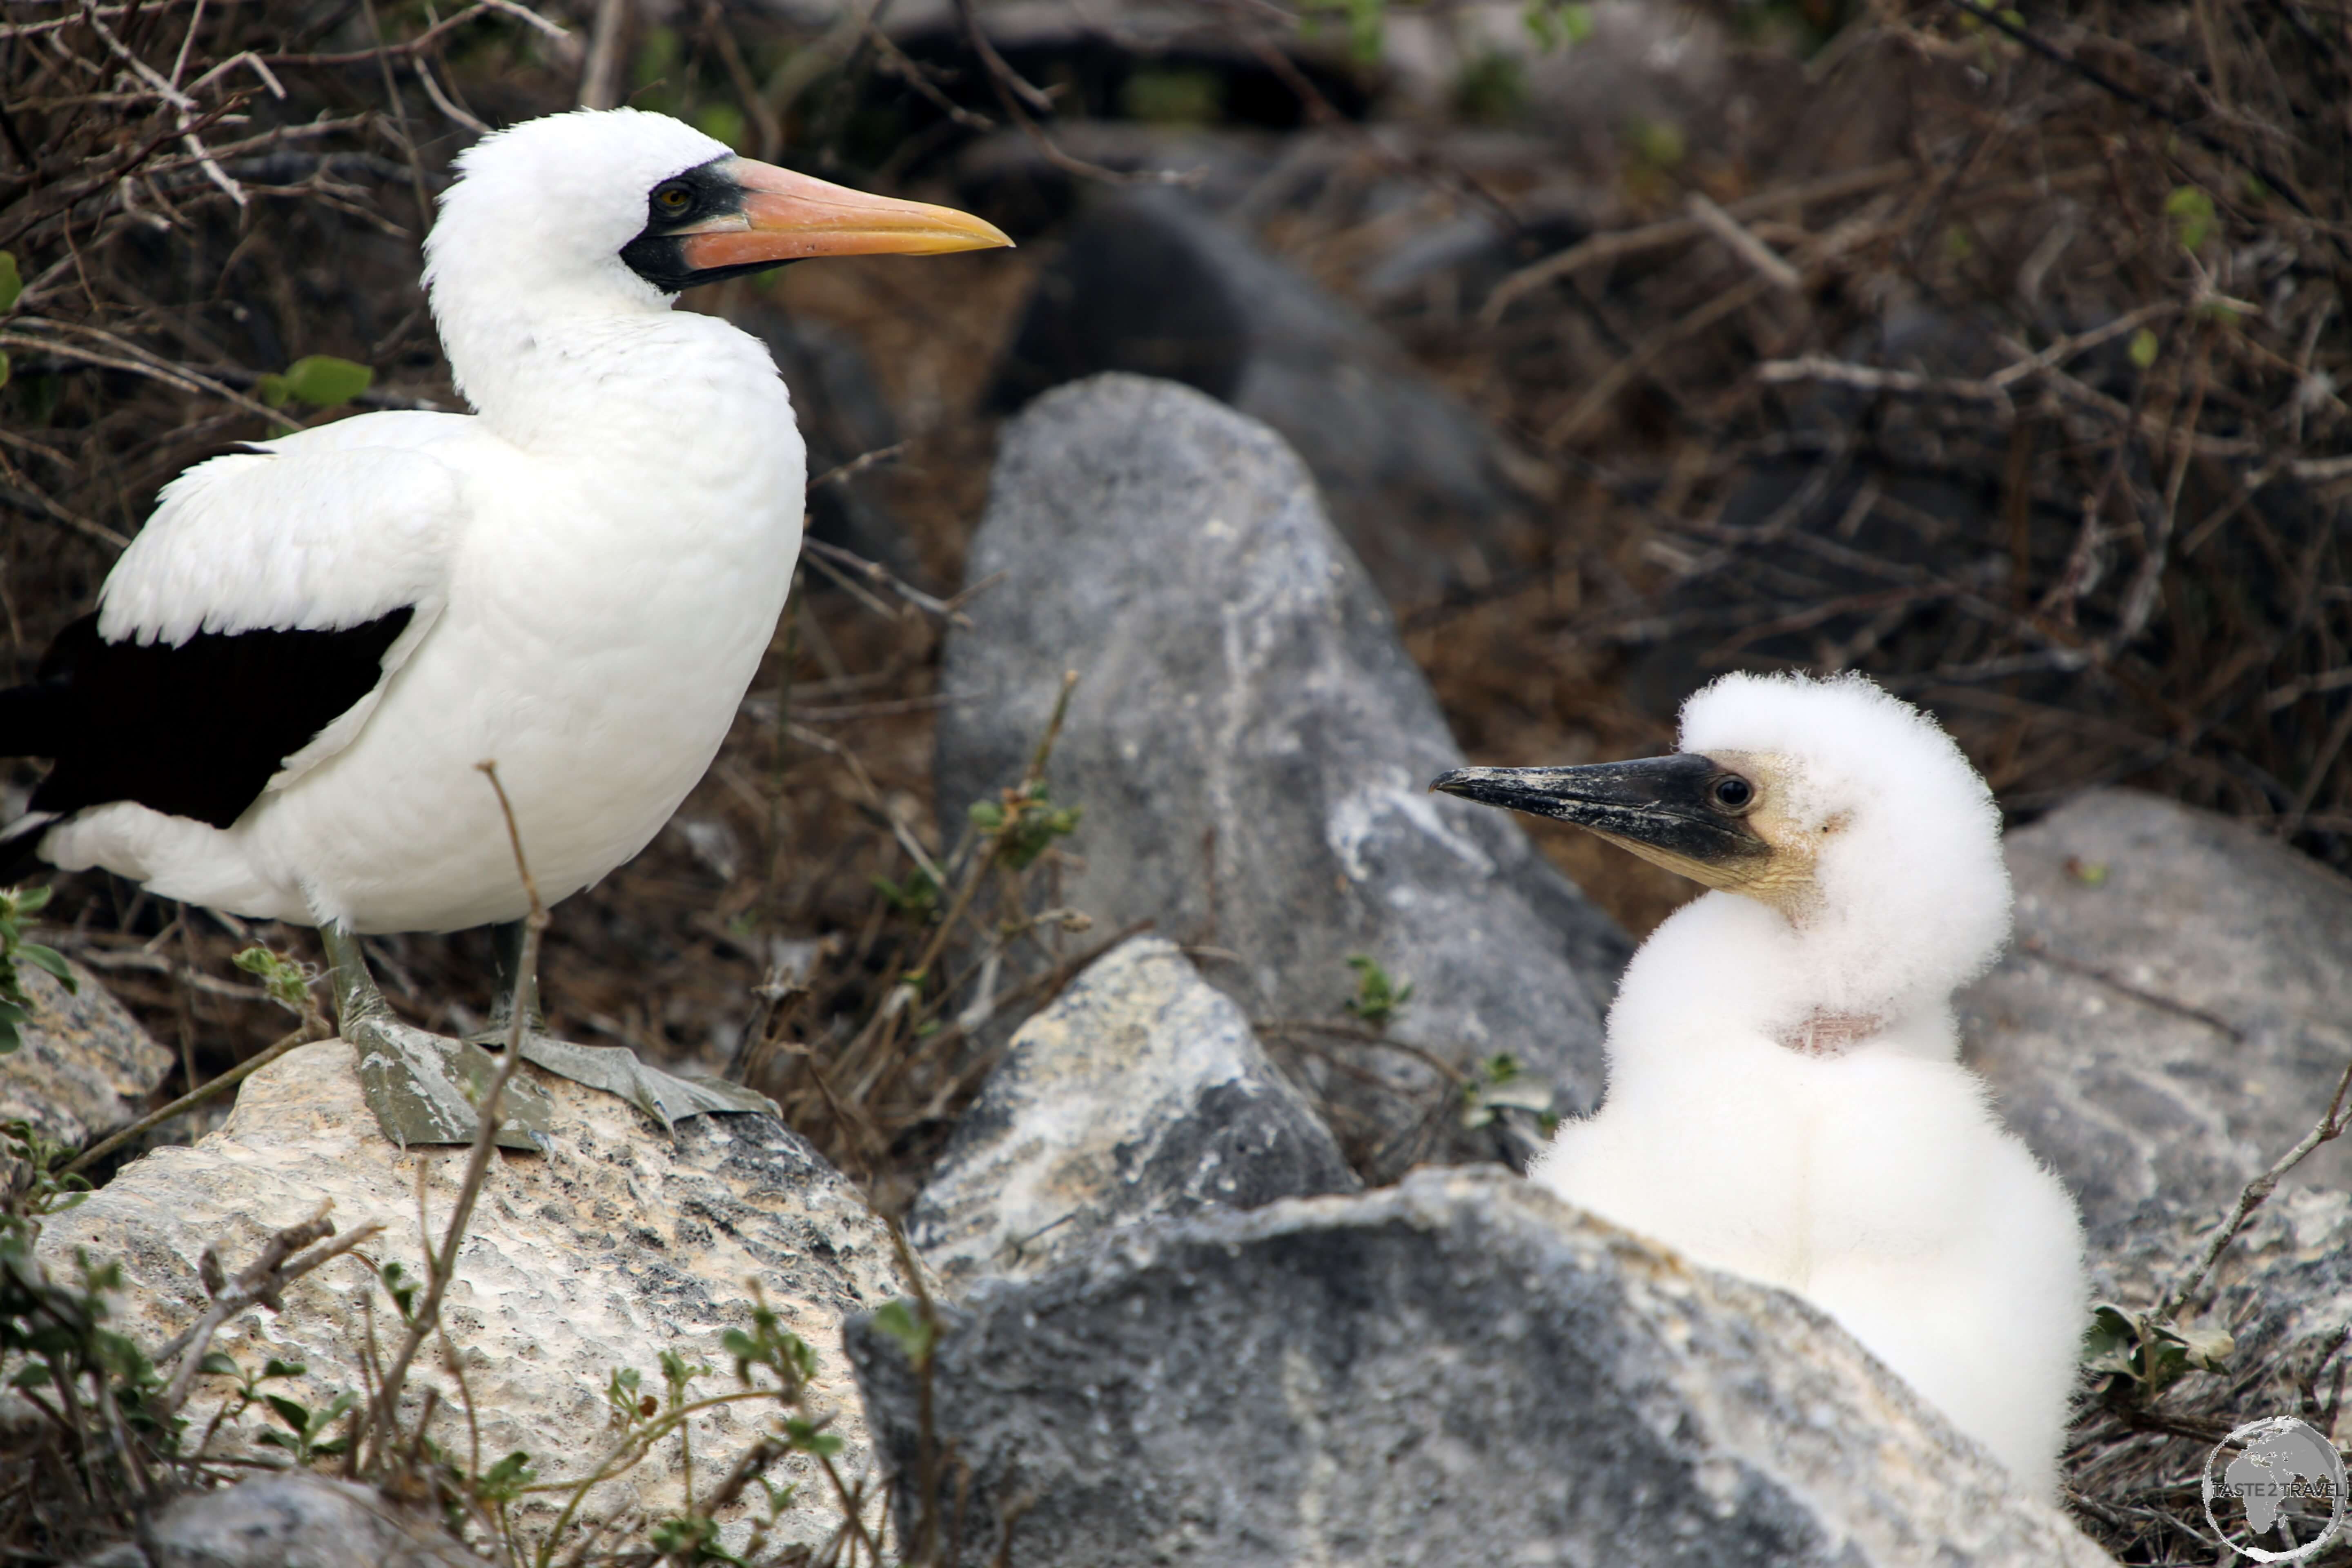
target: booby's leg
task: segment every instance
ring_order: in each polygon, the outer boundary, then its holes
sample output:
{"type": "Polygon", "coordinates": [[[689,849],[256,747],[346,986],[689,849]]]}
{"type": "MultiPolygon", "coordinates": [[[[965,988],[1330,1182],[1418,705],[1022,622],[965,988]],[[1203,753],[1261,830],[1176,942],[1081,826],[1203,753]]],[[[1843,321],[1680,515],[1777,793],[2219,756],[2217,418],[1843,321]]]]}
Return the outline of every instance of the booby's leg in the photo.
{"type": "Polygon", "coordinates": [[[518,1000],[524,1009],[528,1032],[545,1034],[545,1016],[540,1001],[536,966],[528,973],[522,973],[525,941],[525,922],[519,921],[491,926],[494,986],[488,1029],[474,1037],[492,1046],[504,1043],[518,1000]]]}
{"type": "Polygon", "coordinates": [[[488,1026],[468,1038],[485,1045],[503,1047],[519,1005],[527,1021],[520,1046],[524,1058],[552,1073],[626,1099],[672,1133],[677,1119],[719,1111],[776,1113],[772,1101],[745,1087],[712,1078],[683,1078],[646,1066],[628,1047],[583,1046],[555,1038],[547,1030],[539,995],[536,969],[524,970],[524,922],[517,921],[491,927],[496,986],[488,1026]]]}
{"type": "MultiPolygon", "coordinates": [[[[413,1143],[471,1143],[480,1125],[477,1109],[499,1066],[478,1044],[445,1038],[398,1021],[370,974],[359,938],[329,921],[318,928],[332,970],[341,1034],[358,1052],[362,1093],[386,1135],[404,1147],[413,1143]]],[[[519,1074],[507,1083],[496,1141],[501,1147],[529,1151],[543,1149],[550,1106],[541,1091],[519,1074]]]]}

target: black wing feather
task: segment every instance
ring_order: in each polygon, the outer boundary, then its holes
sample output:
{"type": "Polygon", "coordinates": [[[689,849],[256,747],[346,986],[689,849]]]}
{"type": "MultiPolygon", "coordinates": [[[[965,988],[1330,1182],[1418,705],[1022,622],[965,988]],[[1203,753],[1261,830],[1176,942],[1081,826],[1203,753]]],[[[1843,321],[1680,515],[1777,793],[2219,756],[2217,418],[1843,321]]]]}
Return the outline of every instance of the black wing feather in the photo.
{"type": "Polygon", "coordinates": [[[31,796],[32,811],[59,815],[124,800],[226,829],[252,804],[284,762],[370,692],[383,678],[383,658],[414,616],[404,605],[367,622],[342,629],[259,629],[230,634],[198,633],[178,646],[103,641],[93,615],[72,623],[53,642],[33,683],[0,692],[0,755],[53,757],[56,764],[31,796]]]}

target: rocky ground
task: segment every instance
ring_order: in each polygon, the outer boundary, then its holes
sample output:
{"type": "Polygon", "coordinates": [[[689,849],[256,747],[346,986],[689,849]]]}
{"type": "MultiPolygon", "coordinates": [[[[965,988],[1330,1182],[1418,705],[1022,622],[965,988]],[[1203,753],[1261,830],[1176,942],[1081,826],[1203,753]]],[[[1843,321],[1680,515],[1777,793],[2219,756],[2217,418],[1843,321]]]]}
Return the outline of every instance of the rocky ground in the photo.
{"type": "MultiPolygon", "coordinates": [[[[2086,1386],[2062,1497],[2032,1499],[1803,1302],[1699,1270],[1530,1191],[1508,1169],[1605,1092],[1599,1034],[1618,967],[1688,887],[1586,838],[1423,793],[1450,766],[1594,760],[1660,748],[1680,697],[1726,664],[1862,668],[1937,709],[2010,809],[2018,941],[1960,1002],[1969,1050],[2006,1118],[2083,1205],[2100,1297],[2143,1314],[2171,1300],[2242,1189],[2313,1127],[2352,1056],[2343,564],[2345,342],[2323,218],[2290,226],[2204,164],[2111,166],[2137,125],[2096,87],[1950,18],[1850,17],[1826,50],[1793,5],[1768,36],[1620,3],[1577,8],[1575,48],[1497,48],[1516,97],[1497,125],[1478,99],[1481,22],[1392,16],[1379,87],[1326,44],[1276,48],[1144,6],[1116,26],[1008,6],[992,36],[1062,103],[1051,146],[1011,127],[949,13],[911,8],[790,119],[812,162],[989,211],[1024,247],[937,272],[827,263],[692,300],[764,335],[793,387],[817,478],[805,587],[714,772],[645,857],[560,910],[546,968],[559,1030],[761,1088],[782,1117],[696,1119],[670,1141],[616,1102],[558,1085],[555,1147],[492,1168],[431,1342],[388,1417],[413,1438],[389,1490],[279,1478],[146,1511],[151,1562],[454,1562],[520,1542],[765,1560],[943,1563],[2213,1562],[2197,1479],[2212,1443],[2257,1415],[2334,1424],[2352,1300],[2341,1144],[2299,1165],[2174,1315],[2236,1342],[2209,1368],[2167,1361],[2162,1324],[2086,1386]],[[2189,185],[2225,192],[2200,238],[2167,203],[2189,185]],[[879,102],[919,155],[862,154],[879,102]],[[1979,123],[1997,107],[2042,127],[2031,149],[1979,123]],[[1810,353],[1867,372],[1764,381],[1810,353]]],[[[224,1467],[284,1463],[283,1436],[350,1393],[364,1415],[460,1180],[463,1152],[396,1150],[359,1115],[344,1046],[320,1041],[99,1167],[100,1191],[46,1222],[40,1258],[119,1258],[116,1329],[155,1352],[289,1226],[382,1229],[230,1321],[215,1343],[258,1388],[196,1379],[224,1467]]],[[[192,222],[178,265],[215,279],[184,298],[130,241],[95,249],[90,315],[37,292],[14,321],[17,400],[59,391],[10,458],[7,618],[20,670],[86,598],[108,552],[38,505],[127,532],[152,485],[247,415],[77,374],[54,343],[102,325],[213,367],[339,351],[382,367],[377,398],[449,399],[413,292],[414,236],[391,216],[471,134],[446,116],[378,164],[315,165],[285,208],[314,250],[278,294],[236,283],[236,236],[192,222]]],[[[84,964],[78,998],[36,981],[41,1026],[0,1068],[0,1107],[79,1147],[278,1037],[290,1021],[228,957],[252,942],[310,958],[308,932],[231,925],[91,876],[67,882],[40,932],[84,964]]],[[[695,114],[725,99],[727,27],[764,72],[776,18],[613,6],[643,101],[695,114]]],[[[473,1027],[487,1009],[487,943],[470,933],[372,944],[394,1001],[427,1026],[473,1027]]],[[[449,86],[494,119],[568,102],[583,62],[512,42],[441,60],[449,86]]],[[[0,1542],[58,1542],[66,1467],[1,1477],[0,1542]]],[[[2288,86],[2245,28],[2203,46],[2245,121],[2288,86]]],[[[2085,11],[2061,42],[2127,49],[2154,93],[2193,28],[2124,37],[2085,11]]],[[[0,218],[36,273],[57,239],[21,205],[0,218]]],[[[373,58],[299,92],[381,100],[373,58]]],[[[6,1407],[11,1456],[52,1452],[23,1403],[6,1407]]]]}

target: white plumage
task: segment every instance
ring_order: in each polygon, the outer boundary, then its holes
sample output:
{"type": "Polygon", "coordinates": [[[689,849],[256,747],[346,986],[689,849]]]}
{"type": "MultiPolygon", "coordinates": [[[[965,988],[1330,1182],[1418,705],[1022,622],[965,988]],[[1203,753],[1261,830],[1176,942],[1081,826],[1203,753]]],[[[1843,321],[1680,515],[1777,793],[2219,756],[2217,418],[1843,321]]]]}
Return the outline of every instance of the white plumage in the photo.
{"type": "MultiPolygon", "coordinates": [[[[554,116],[485,140],[465,154],[427,245],[430,300],[452,370],[477,415],[385,412],[357,416],[205,463],[177,479],[101,589],[98,635],[108,643],[184,645],[195,633],[350,628],[404,606],[412,612],[374,686],[282,763],[262,795],[225,828],[123,800],[83,808],[47,832],[43,857],[66,868],[103,865],[164,895],[245,914],[372,931],[451,929],[519,918],[526,910],[494,795],[475,764],[495,760],[543,893],[553,900],[587,886],[642,849],[709,765],[766,646],[789,588],[803,519],[803,452],[787,393],[763,344],[714,317],[684,312],[621,254],[648,226],[647,195],[665,181],[709,167],[782,176],[667,116],[621,110],[554,116]]],[[[868,211],[940,214],[785,177],[868,211]]],[[[839,242],[768,255],[960,247],[839,242]]],[[[971,244],[1001,243],[985,226],[952,214],[971,244]]]]}
{"type": "Polygon", "coordinates": [[[477,764],[494,761],[541,893],[551,902],[591,884],[642,849],[708,767],[767,646],[792,579],[803,513],[803,449],[785,388],[763,344],[717,318],[670,309],[678,289],[812,255],[946,252],[1010,243],[966,214],[859,194],[751,161],[667,116],[618,110],[551,116],[488,138],[465,153],[426,245],[428,294],[453,374],[476,414],[373,413],[250,447],[182,474],[103,585],[95,621],[68,628],[34,684],[0,694],[0,750],[58,759],[7,843],[67,868],[103,866],[172,899],[322,927],[341,971],[346,1031],[383,1011],[359,964],[352,933],[444,930],[518,920],[528,909],[497,798],[477,764]]]}
{"type": "Polygon", "coordinates": [[[376,931],[451,929],[519,918],[526,908],[494,795],[475,763],[496,760],[545,895],[559,899],[592,883],[641,849],[709,765],[780,613],[799,545],[804,458],[787,395],[763,346],[715,318],[680,312],[617,257],[644,222],[644,193],[661,178],[729,154],[727,147],[674,121],[633,113],[544,121],[469,153],[429,244],[432,299],[452,368],[479,416],[389,412],[362,416],[205,464],[177,479],[101,591],[100,637],[179,643],[195,630],[348,626],[405,603],[418,606],[376,689],[288,762],[267,795],[226,830],[122,802],[92,809],[49,835],[45,854],[62,868],[104,865],[164,895],[245,914],[376,931]],[[573,169],[586,191],[546,175],[573,169]]]}
{"type": "Polygon", "coordinates": [[[1608,1097],[1594,1117],[1562,1127],[1530,1174],[1570,1201],[1717,1267],[1806,1295],[2038,1491],[2050,1492],[2069,1410],[2086,1301],[2079,1223],[2066,1193],[1994,1116],[1982,1081],[1961,1065],[1950,994],[1990,964],[2009,931],[2011,898],[1990,791],[1933,721],[1856,676],[1829,681],[1734,675],[1696,694],[1683,710],[1682,757],[1589,769],[1465,770],[1439,783],[1454,793],[1574,820],[1717,888],[1660,925],[1625,972],[1608,1025],[1608,1097]]]}

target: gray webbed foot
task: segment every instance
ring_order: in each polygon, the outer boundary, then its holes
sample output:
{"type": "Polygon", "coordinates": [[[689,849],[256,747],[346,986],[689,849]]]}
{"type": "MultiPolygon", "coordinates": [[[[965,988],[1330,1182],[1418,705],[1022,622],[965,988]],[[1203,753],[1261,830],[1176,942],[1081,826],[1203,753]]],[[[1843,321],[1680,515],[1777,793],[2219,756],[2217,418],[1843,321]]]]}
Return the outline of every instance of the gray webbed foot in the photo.
{"type": "MultiPolygon", "coordinates": [[[[406,1024],[395,1017],[368,972],[358,938],[327,923],[319,929],[333,971],[340,1031],[358,1052],[362,1094],[386,1136],[403,1147],[419,1143],[472,1143],[480,1126],[479,1105],[498,1071],[499,1062],[478,1044],[438,1036],[406,1024]]],[[[509,1079],[503,1095],[495,1142],[504,1148],[538,1152],[545,1148],[551,1107],[543,1091],[519,1073],[509,1079]]]]}

